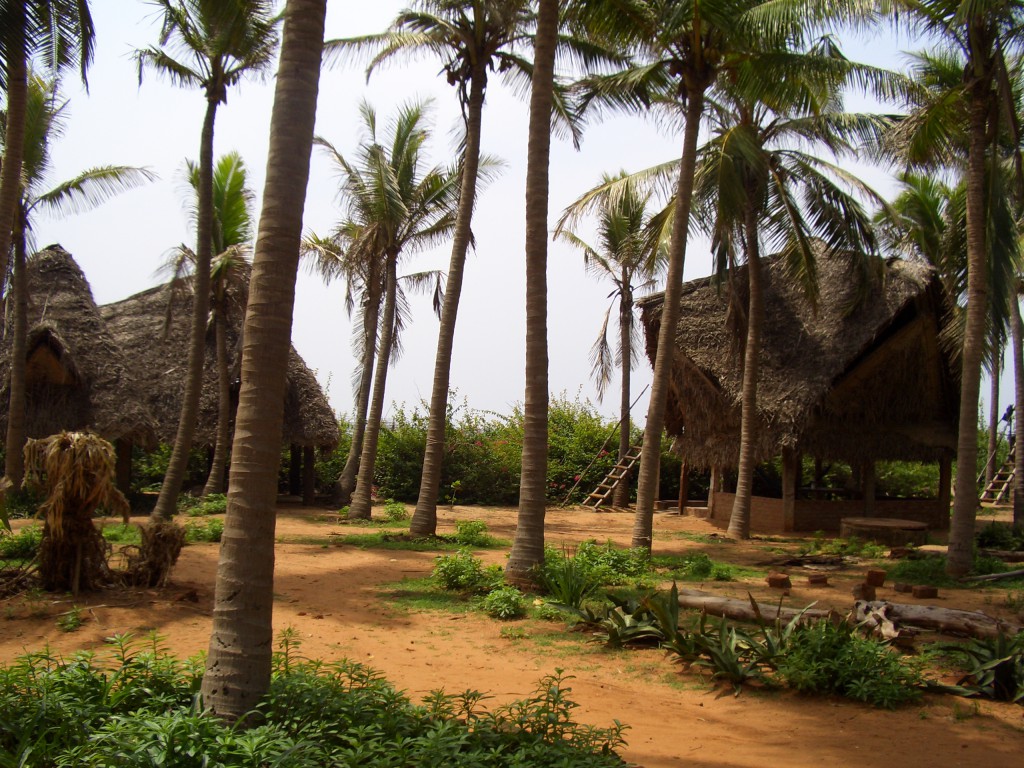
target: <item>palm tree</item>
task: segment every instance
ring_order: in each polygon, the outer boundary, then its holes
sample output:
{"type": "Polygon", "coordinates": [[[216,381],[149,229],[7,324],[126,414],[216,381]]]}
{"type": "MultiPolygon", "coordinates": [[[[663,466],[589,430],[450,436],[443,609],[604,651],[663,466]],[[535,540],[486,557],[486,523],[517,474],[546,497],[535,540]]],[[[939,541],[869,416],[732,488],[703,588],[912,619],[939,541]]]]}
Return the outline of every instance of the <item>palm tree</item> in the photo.
{"type": "MultiPolygon", "coordinates": [[[[434,245],[452,231],[456,224],[460,175],[457,169],[432,168],[424,172],[422,151],[429,134],[425,121],[425,104],[411,104],[402,108],[391,123],[382,143],[378,141],[376,112],[364,103],[361,109],[367,136],[357,152],[357,161],[349,162],[326,141],[318,140],[329,152],[343,175],[342,192],[349,210],[349,217],[338,233],[348,235],[346,258],[350,261],[366,265],[371,281],[383,274],[383,306],[372,395],[361,446],[357,481],[349,515],[356,518],[369,518],[372,484],[388,368],[395,348],[399,298],[397,267],[400,257],[405,253],[434,245]]],[[[422,285],[428,275],[414,275],[414,284],[422,285]]]]}
{"type": "MultiPolygon", "coordinates": [[[[152,180],[156,177],[146,169],[124,166],[105,166],[92,168],[50,189],[46,188],[52,168],[50,150],[53,142],[62,135],[67,119],[67,102],[58,101],[55,83],[31,74],[29,78],[23,128],[22,188],[17,203],[13,234],[13,275],[11,296],[13,308],[10,396],[8,425],[6,437],[5,474],[15,489],[20,488],[24,472],[23,447],[25,443],[25,379],[28,299],[25,266],[36,214],[41,211],[62,214],[86,211],[104,202],[113,196],[152,180]]],[[[6,149],[7,131],[2,130],[0,137],[6,149]]]]}
{"type": "Polygon", "coordinates": [[[0,175],[0,290],[7,278],[13,230],[22,191],[21,181],[25,136],[25,123],[29,94],[29,61],[37,59],[46,66],[49,75],[55,78],[72,65],[78,66],[83,82],[87,84],[86,71],[93,57],[94,30],[87,0],[0,0],[0,85],[7,96],[4,155],[0,175]]]}
{"type": "MultiPolygon", "coordinates": [[[[967,144],[964,164],[967,268],[966,310],[963,343],[956,484],[948,550],[947,571],[952,576],[962,576],[972,568],[977,494],[973,475],[977,462],[976,419],[992,282],[989,274],[986,200],[992,199],[990,186],[994,178],[992,158],[997,155],[1004,127],[1018,134],[1013,98],[1007,73],[1008,56],[1022,49],[1024,21],[1024,4],[1018,0],[903,0],[892,5],[905,12],[905,21],[938,41],[945,55],[959,59],[963,66],[959,84],[913,112],[903,138],[909,163],[921,163],[936,158],[945,166],[959,161],[958,143],[967,144]]],[[[1019,156],[1019,139],[1013,152],[1019,156]]],[[[1018,182],[1021,165],[1016,163],[1018,182]]]]}
{"type": "Polygon", "coordinates": [[[201,692],[204,706],[230,722],[253,710],[269,687],[271,666],[275,508],[286,374],[302,224],[315,117],[326,0],[289,0],[285,13],[284,34],[271,123],[267,175],[244,329],[242,380],[230,473],[229,499],[217,576],[211,637],[201,692]]]}
{"type": "Polygon", "coordinates": [[[272,15],[273,3],[268,0],[153,0],[163,14],[160,44],[135,52],[140,81],[147,68],[166,76],[175,84],[203,89],[206,100],[206,110],[200,139],[196,245],[195,288],[190,348],[181,414],[172,454],[157,503],[152,514],[154,520],[169,520],[174,514],[190,452],[201,391],[206,326],[209,304],[213,239],[213,203],[214,127],[218,105],[226,102],[228,88],[238,83],[245,75],[264,72],[271,64],[277,45],[276,18],[272,15]]]}
{"type": "Polygon", "coordinates": [[[582,82],[585,108],[602,105],[617,109],[640,110],[654,104],[669,108],[673,120],[685,119],[682,153],[678,167],[672,229],[667,256],[666,286],[638,480],[637,507],[632,543],[636,547],[651,548],[654,504],[657,490],[662,432],[687,243],[700,122],[704,112],[705,94],[721,73],[753,53],[756,45],[765,45],[743,17],[758,4],[757,0],[635,0],[596,4],[596,12],[587,19],[595,34],[610,36],[636,54],[637,63],[616,73],[588,78],[582,82]]]}
{"type": "MultiPolygon", "coordinates": [[[[641,349],[634,315],[636,291],[652,289],[664,262],[664,241],[650,238],[648,234],[651,217],[648,210],[651,194],[638,190],[638,182],[623,171],[616,176],[605,175],[599,186],[585,194],[566,209],[555,230],[555,237],[582,250],[587,269],[597,277],[609,279],[615,287],[610,295],[613,305],[617,304],[618,336],[617,352],[613,353],[608,341],[608,327],[612,310],[609,306],[599,335],[591,350],[592,378],[597,385],[599,401],[611,382],[615,364],[620,367],[619,461],[623,460],[630,447],[631,368],[635,367],[641,349]],[[580,216],[597,206],[599,245],[590,245],[569,228],[580,216]]],[[[613,504],[618,507],[628,506],[630,484],[624,477],[615,488],[613,504]]]]}
{"type": "Polygon", "coordinates": [[[527,162],[525,238],[526,260],[526,334],[524,424],[519,510],[515,535],[505,575],[511,583],[527,583],[534,580],[536,568],[544,562],[544,523],[546,510],[548,430],[547,258],[550,142],[555,86],[554,69],[559,27],[559,3],[555,0],[540,0],[536,31],[534,68],[532,73],[527,162]]]}
{"type": "Polygon", "coordinates": [[[719,87],[711,112],[712,136],[699,155],[695,193],[700,221],[707,222],[718,275],[731,275],[741,258],[746,264],[748,288],[741,401],[740,449],[735,500],[728,531],[736,538],[749,538],[752,482],[756,459],[757,391],[761,333],[764,321],[761,253],[766,247],[777,252],[790,278],[800,286],[813,304],[817,298],[817,257],[859,259],[877,249],[871,218],[849,190],[878,199],[869,188],[833,164],[811,154],[803,148],[825,148],[835,156],[855,153],[857,143],[876,141],[889,124],[887,119],[841,112],[838,93],[843,81],[821,82],[811,70],[820,63],[832,71],[831,53],[826,61],[818,61],[818,52],[813,50],[805,59],[795,62],[800,69],[789,73],[787,89],[800,92],[796,82],[805,76],[805,90],[795,102],[787,99],[772,108],[734,86],[719,87]]]}
{"type": "MultiPolygon", "coordinates": [[[[244,311],[250,268],[248,253],[253,233],[252,206],[256,197],[247,184],[247,169],[238,152],[230,152],[217,160],[213,175],[213,208],[211,281],[210,318],[214,332],[218,389],[218,414],[212,463],[202,494],[224,493],[230,433],[231,411],[230,378],[230,357],[227,347],[227,333],[229,314],[244,311]]],[[[183,276],[195,268],[196,260],[195,252],[183,245],[174,250],[172,292],[173,296],[183,276]]],[[[198,196],[200,169],[193,161],[186,161],[186,178],[194,201],[198,196]]],[[[194,204],[191,211],[194,222],[198,214],[194,204]]]]}
{"type": "Polygon", "coordinates": [[[326,43],[326,52],[336,56],[369,50],[376,53],[367,71],[398,55],[430,54],[442,58],[447,81],[456,88],[464,122],[461,189],[436,354],[420,490],[410,530],[415,535],[430,535],[436,532],[436,510],[442,466],[452,350],[466,257],[471,239],[471,218],[475,203],[483,107],[490,72],[506,73],[521,79],[529,75],[532,66],[517,52],[529,44],[528,34],[535,21],[531,3],[521,0],[423,0],[413,9],[402,11],[385,33],[326,43]]]}

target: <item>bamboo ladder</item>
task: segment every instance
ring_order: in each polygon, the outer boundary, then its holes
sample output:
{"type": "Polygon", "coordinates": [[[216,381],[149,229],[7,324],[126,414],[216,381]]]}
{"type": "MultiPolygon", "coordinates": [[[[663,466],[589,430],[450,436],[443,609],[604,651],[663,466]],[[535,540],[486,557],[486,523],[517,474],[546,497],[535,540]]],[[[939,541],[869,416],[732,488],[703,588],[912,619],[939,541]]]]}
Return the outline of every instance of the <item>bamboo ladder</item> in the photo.
{"type": "Polygon", "coordinates": [[[979,501],[983,503],[997,504],[1003,501],[1011,491],[1015,474],[1015,457],[1016,443],[1014,442],[1011,446],[1006,460],[994,475],[992,480],[981,493],[979,501]]]}
{"type": "Polygon", "coordinates": [[[626,477],[640,459],[642,452],[642,443],[630,447],[625,456],[613,466],[591,494],[582,502],[584,506],[592,506],[596,509],[605,503],[621,480],[626,477]]]}

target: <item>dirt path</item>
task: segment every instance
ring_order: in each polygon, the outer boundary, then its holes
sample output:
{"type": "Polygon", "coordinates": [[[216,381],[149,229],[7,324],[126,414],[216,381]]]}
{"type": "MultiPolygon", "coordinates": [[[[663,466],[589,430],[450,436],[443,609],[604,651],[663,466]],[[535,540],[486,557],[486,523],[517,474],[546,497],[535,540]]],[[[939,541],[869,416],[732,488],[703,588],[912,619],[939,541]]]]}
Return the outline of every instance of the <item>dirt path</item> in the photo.
{"type": "MultiPolygon", "coordinates": [[[[330,534],[361,531],[323,520],[324,510],[282,506],[277,535],[275,630],[293,627],[302,641],[301,654],[322,659],[350,658],[373,666],[415,699],[434,689],[486,691],[496,703],[528,695],[541,677],[560,669],[570,676],[579,720],[607,726],[616,718],[630,725],[624,757],[648,768],[675,766],[867,766],[885,763],[900,766],[975,766],[1017,768],[1024,760],[1024,708],[929,695],[921,704],[893,712],[877,710],[842,699],[798,696],[787,692],[746,691],[738,697],[711,686],[693,674],[682,673],[659,651],[607,651],[558,625],[533,620],[503,624],[476,613],[462,615],[406,609],[387,600],[385,585],[430,574],[434,553],[370,550],[332,545],[330,534]]],[[[104,638],[119,632],[158,632],[174,653],[185,656],[207,648],[217,550],[216,544],[186,547],[168,589],[104,593],[79,600],[85,624],[74,634],[57,629],[57,615],[72,608],[71,598],[35,597],[0,602],[0,663],[47,645],[62,653],[101,646],[104,638]]],[[[772,550],[794,545],[762,540],[743,543],[717,542],[707,522],[660,514],[656,518],[656,553],[704,550],[713,558],[751,565],[773,557],[772,550]]],[[[546,537],[554,545],[594,538],[628,545],[632,519],[627,515],[550,509],[546,537]]],[[[787,604],[801,607],[813,601],[847,607],[857,573],[834,575],[831,588],[810,590],[797,579],[787,604]]],[[[492,534],[511,540],[515,510],[458,508],[441,512],[440,532],[453,530],[455,517],[486,520],[492,534]]],[[[1000,592],[957,592],[941,594],[938,604],[1001,613],[1000,592]]],[[[747,593],[777,601],[760,579],[705,587],[743,598],[747,593]]],[[[489,562],[503,563],[506,550],[481,553],[489,562]]]]}

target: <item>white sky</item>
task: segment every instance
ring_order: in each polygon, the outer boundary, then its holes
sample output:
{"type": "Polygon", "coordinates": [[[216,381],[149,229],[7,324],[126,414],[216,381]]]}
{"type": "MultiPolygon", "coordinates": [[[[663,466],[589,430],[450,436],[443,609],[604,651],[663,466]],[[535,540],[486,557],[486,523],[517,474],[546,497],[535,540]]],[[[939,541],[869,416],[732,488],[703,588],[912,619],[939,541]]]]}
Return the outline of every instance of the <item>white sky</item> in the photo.
{"type": "MultiPolygon", "coordinates": [[[[114,199],[93,211],[62,220],[42,219],[36,223],[36,244],[60,243],[81,264],[99,305],[118,300],[164,281],[154,273],[170,249],[182,242],[195,246],[184,205],[181,171],[185,158],[196,159],[205,102],[201,91],[178,89],[148,71],[140,87],[130,52],[156,42],[160,23],[154,6],[126,0],[91,0],[97,33],[95,62],[90,70],[88,96],[73,75],[65,77],[64,96],[70,99],[68,131],[54,149],[54,183],[98,164],[144,165],[159,174],[159,181],[114,199]]],[[[524,212],[527,104],[495,76],[489,87],[482,134],[482,149],[507,163],[501,177],[480,193],[473,225],[477,246],[468,261],[456,333],[451,384],[472,408],[506,413],[523,398],[525,317],[524,212]]],[[[460,119],[454,91],[438,74],[440,63],[427,58],[378,71],[367,84],[361,67],[325,69],[322,73],[316,130],[345,154],[355,150],[360,134],[359,102],[369,100],[383,124],[399,104],[415,99],[433,98],[433,163],[448,162],[460,119]]],[[[585,274],[581,254],[558,243],[549,248],[549,346],[551,391],[596,400],[587,356],[601,326],[611,286],[585,274]]],[[[552,145],[550,219],[552,228],[563,208],[610,171],[640,169],[679,155],[682,137],[667,136],[641,117],[622,117],[589,127],[578,153],[568,141],[556,139],[552,145]]],[[[343,285],[327,286],[300,266],[292,341],[321,382],[337,412],[352,410],[351,324],[342,307],[343,285]]],[[[273,86],[250,80],[232,89],[217,114],[215,156],[237,149],[247,163],[253,190],[262,193],[273,86]]],[[[426,297],[414,300],[414,319],[403,338],[404,356],[389,374],[387,402],[415,406],[430,396],[438,324],[426,297]]],[[[360,3],[335,2],[328,9],[327,38],[381,32],[406,3],[394,0],[360,3]]],[[[325,154],[314,150],[304,229],[325,235],[339,218],[336,178],[325,154]]],[[[894,65],[897,48],[891,39],[848,48],[851,58],[878,57],[870,63],[894,65]]],[[[687,249],[686,279],[706,275],[711,267],[706,242],[694,238],[687,249]]],[[[449,245],[431,253],[405,259],[404,272],[448,268],[449,245]]],[[[650,367],[645,358],[633,375],[634,398],[651,379],[650,367]]],[[[616,412],[618,399],[614,385],[599,408],[609,416],[616,412]]],[[[633,418],[642,423],[646,414],[646,396],[634,407],[633,418]]],[[[871,172],[868,181],[884,188],[886,174],[871,172]]]]}

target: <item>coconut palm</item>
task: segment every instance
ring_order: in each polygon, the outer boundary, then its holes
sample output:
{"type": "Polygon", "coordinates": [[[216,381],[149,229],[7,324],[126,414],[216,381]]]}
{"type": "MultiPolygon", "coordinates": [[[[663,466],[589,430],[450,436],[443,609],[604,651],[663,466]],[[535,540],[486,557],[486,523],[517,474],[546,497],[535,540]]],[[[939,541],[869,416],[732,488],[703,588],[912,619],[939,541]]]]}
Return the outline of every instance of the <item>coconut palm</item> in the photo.
{"type": "Polygon", "coordinates": [[[315,117],[326,0],[289,0],[286,8],[282,50],[271,119],[267,175],[246,314],[241,368],[242,378],[229,483],[229,498],[216,584],[212,629],[201,693],[204,706],[223,719],[233,721],[254,710],[269,686],[271,667],[275,508],[287,365],[296,278],[315,117]]]}
{"type": "MultiPolygon", "coordinates": [[[[17,201],[13,235],[13,274],[10,306],[13,314],[9,416],[6,438],[5,475],[15,489],[20,487],[24,472],[22,448],[25,443],[25,379],[28,301],[25,268],[27,255],[31,248],[36,214],[45,211],[59,216],[89,210],[115,195],[156,178],[146,169],[124,166],[106,166],[91,168],[64,182],[48,189],[52,171],[51,146],[63,134],[67,119],[67,102],[59,100],[54,82],[33,75],[29,77],[23,129],[22,189],[17,201]]],[[[5,128],[0,134],[6,149],[7,132],[5,128]]]]}
{"type": "Polygon", "coordinates": [[[273,3],[268,0],[153,0],[163,15],[159,44],[135,52],[140,82],[145,71],[150,70],[167,77],[177,85],[202,89],[207,102],[200,140],[198,200],[196,222],[196,261],[194,278],[195,288],[189,357],[178,428],[170,461],[153,514],[154,520],[168,520],[174,515],[190,452],[200,398],[207,317],[209,310],[211,260],[213,244],[213,203],[214,127],[218,106],[226,102],[228,89],[247,75],[262,73],[271,65],[277,45],[277,18],[272,15],[273,3]]]}
{"type": "Polygon", "coordinates": [[[1024,23],[1024,4],[1018,0],[985,0],[978,2],[947,0],[893,3],[905,12],[905,22],[940,42],[931,57],[949,74],[959,64],[961,77],[954,84],[951,77],[925,82],[924,98],[912,103],[910,116],[892,141],[909,167],[960,168],[965,187],[966,307],[964,325],[956,483],[947,562],[949,575],[962,576],[972,568],[977,497],[973,474],[977,463],[976,420],[993,281],[990,269],[990,215],[986,208],[998,176],[993,159],[998,157],[1007,132],[1012,134],[1015,186],[1021,186],[1020,133],[1008,65],[1013,55],[1021,51],[1024,23]]]}
{"type": "Polygon", "coordinates": [[[83,82],[87,84],[86,71],[93,54],[94,30],[87,0],[0,0],[0,87],[5,91],[7,119],[3,160],[0,170],[0,290],[7,277],[13,230],[19,199],[22,193],[21,180],[25,135],[25,121],[29,95],[29,60],[35,61],[45,67],[48,76],[56,78],[68,67],[78,66],[83,82]]]}
{"type": "Polygon", "coordinates": [[[876,141],[889,124],[889,119],[842,113],[838,90],[843,81],[822,82],[813,71],[816,65],[824,62],[826,71],[834,70],[830,61],[818,61],[820,51],[814,50],[789,75],[788,89],[798,92],[797,81],[806,76],[804,93],[795,101],[775,102],[775,109],[730,84],[719,88],[709,111],[713,135],[699,153],[695,195],[699,221],[706,222],[718,275],[730,274],[741,261],[745,262],[747,279],[746,324],[741,402],[740,450],[735,501],[729,525],[730,536],[749,538],[752,483],[756,454],[758,364],[763,323],[762,252],[769,248],[784,262],[789,278],[800,286],[813,304],[817,298],[817,257],[858,259],[877,250],[872,221],[853,193],[878,198],[868,187],[836,165],[811,154],[810,150],[823,148],[835,156],[852,154],[858,145],[870,140],[876,141]]]}
{"type": "MultiPolygon", "coordinates": [[[[218,390],[218,413],[212,462],[202,494],[224,493],[231,421],[230,356],[227,347],[228,318],[231,314],[244,312],[250,268],[248,254],[253,232],[252,207],[256,196],[247,185],[247,169],[238,152],[230,152],[217,160],[213,175],[213,218],[211,251],[214,255],[211,265],[210,319],[214,333],[218,390]]],[[[181,279],[195,268],[196,258],[194,251],[181,245],[173,254],[172,296],[183,283],[181,279]]],[[[198,196],[200,170],[196,162],[186,161],[186,178],[194,202],[198,196]]],[[[193,222],[197,219],[197,206],[193,204],[191,210],[193,222]]]]}
{"type": "MultiPolygon", "coordinates": [[[[1013,0],[905,0],[893,3],[907,24],[938,41],[941,50],[954,53],[963,65],[960,82],[939,105],[949,109],[938,110],[935,103],[916,111],[908,125],[908,134],[916,128],[920,144],[907,143],[911,151],[929,143],[946,163],[957,162],[957,153],[950,151],[949,140],[965,137],[966,160],[963,166],[966,212],[967,293],[963,344],[956,486],[946,569],[952,576],[962,576],[972,568],[977,498],[973,474],[977,459],[976,422],[992,281],[988,268],[989,251],[986,200],[992,200],[993,158],[1006,129],[1020,136],[1008,75],[1008,58],[1021,51],[1024,40],[1024,2],[1013,0]]],[[[908,161],[917,163],[919,157],[908,151],[908,161]]],[[[1016,164],[1018,183],[1021,164],[1016,164]]]]}
{"type": "MultiPolygon", "coordinates": [[[[368,71],[395,57],[427,54],[441,58],[448,82],[456,88],[465,126],[462,144],[462,186],[441,319],[429,411],[425,451],[419,496],[410,529],[419,536],[436,532],[436,510],[442,467],[452,348],[466,256],[471,240],[471,219],[475,202],[480,153],[480,131],[484,100],[491,72],[498,72],[524,83],[530,76],[532,65],[519,52],[528,47],[535,18],[532,3],[522,0],[422,0],[414,8],[401,12],[385,33],[329,42],[325,47],[329,56],[340,57],[368,51],[375,54],[368,71]]],[[[565,103],[556,99],[553,114],[563,119],[567,117],[565,103]]]]}
{"type": "MultiPolygon", "coordinates": [[[[581,250],[588,270],[599,279],[608,279],[614,286],[601,330],[591,350],[592,376],[601,400],[611,380],[617,363],[620,371],[620,409],[618,458],[621,462],[630,448],[630,414],[631,398],[630,375],[641,351],[636,323],[634,298],[637,291],[651,290],[664,262],[665,241],[649,238],[648,229],[651,219],[649,208],[651,193],[638,190],[638,181],[623,172],[615,176],[604,175],[601,184],[570,205],[563,214],[555,231],[555,237],[581,250]],[[591,245],[569,229],[582,215],[593,207],[597,207],[599,245],[591,245]],[[613,305],[617,305],[618,345],[614,353],[608,341],[608,328],[613,305]]],[[[620,507],[628,506],[629,482],[624,477],[614,489],[613,505],[620,507]]]]}

